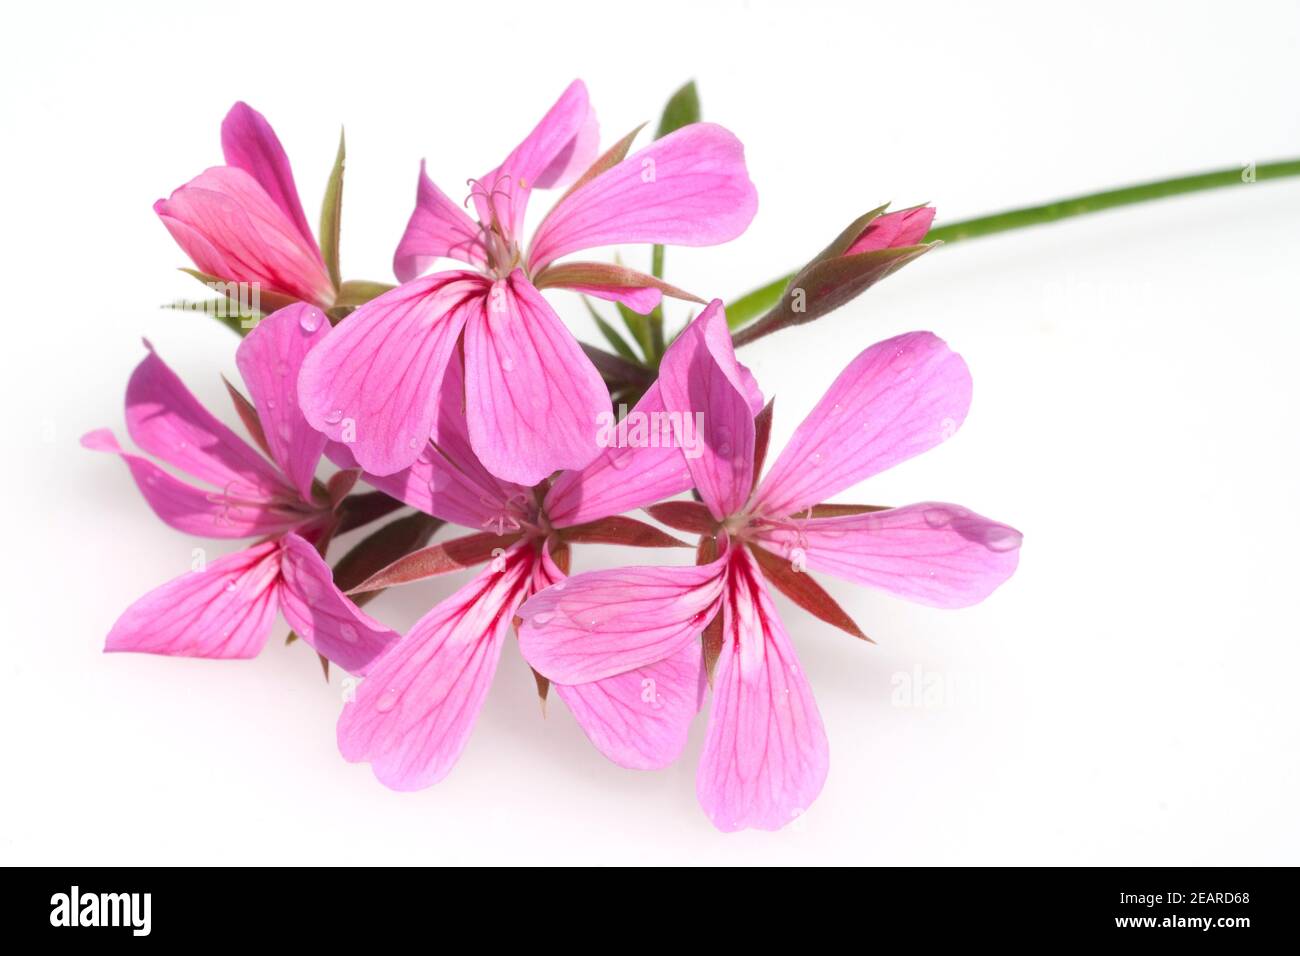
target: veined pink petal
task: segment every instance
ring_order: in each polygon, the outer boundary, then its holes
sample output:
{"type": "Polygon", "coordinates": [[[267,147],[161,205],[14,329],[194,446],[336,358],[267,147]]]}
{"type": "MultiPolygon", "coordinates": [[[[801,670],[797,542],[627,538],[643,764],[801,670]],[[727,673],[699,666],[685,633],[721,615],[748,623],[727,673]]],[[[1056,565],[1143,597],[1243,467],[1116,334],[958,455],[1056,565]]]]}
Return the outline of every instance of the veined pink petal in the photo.
{"type": "Polygon", "coordinates": [[[745,828],[779,829],[808,808],[821,791],[828,769],[828,745],[815,701],[753,557],[746,548],[734,548],[723,603],[723,643],[714,674],[714,690],[707,734],[697,779],[697,793],[703,809],[720,830],[733,831],[745,828]]]}
{"type": "Polygon", "coordinates": [[[487,296],[476,303],[478,311],[468,322],[464,335],[465,388],[469,433],[475,455],[493,475],[529,487],[558,470],[583,468],[601,452],[596,438],[602,415],[611,411],[608,390],[578,343],[520,269],[494,284],[487,296]]]}
{"type": "Polygon", "coordinates": [[[88,449],[118,454],[126,463],[142,495],[158,517],[171,527],[196,536],[216,538],[247,538],[286,531],[301,523],[306,515],[281,508],[266,500],[240,498],[236,495],[195,487],[174,477],[143,457],[124,452],[108,429],[100,429],[84,435],[80,443],[88,449]]]}
{"type": "Polygon", "coordinates": [[[691,723],[702,702],[706,684],[701,648],[693,641],[684,644],[663,660],[594,682],[574,685],[553,684],[554,689],[568,707],[590,740],[601,753],[620,766],[631,769],[659,769],[675,761],[684,748],[691,723]]]}
{"type": "MultiPolygon", "coordinates": [[[[390,476],[364,475],[364,479],[374,487],[420,510],[449,522],[477,529],[491,529],[501,533],[518,530],[520,518],[532,503],[532,494],[528,488],[498,479],[486,470],[474,454],[470,445],[464,407],[464,374],[460,356],[453,355],[447,366],[431,433],[432,442],[427,443],[419,458],[409,467],[390,476]]],[[[328,452],[332,461],[344,468],[356,467],[356,463],[347,446],[331,442],[328,452]]]]}
{"type": "Polygon", "coordinates": [[[971,398],[971,379],[964,361],[936,336],[927,332],[912,332],[875,344],[856,357],[832,384],[822,399],[806,418],[761,483],[754,504],[761,513],[775,518],[797,513],[869,477],[940,444],[955,432],[965,418],[971,398]]]}
{"type": "Polygon", "coordinates": [[[223,489],[228,496],[244,499],[268,499],[294,490],[263,456],[205,409],[146,341],[149,352],[132,374],[126,392],[126,417],[128,432],[135,444],[145,451],[187,473],[223,489]]]}
{"type": "Polygon", "coordinates": [[[297,379],[304,358],[329,332],[330,324],[320,309],[307,303],[294,303],[261,320],[242,341],[236,352],[236,362],[262,424],[267,444],[276,462],[298,490],[304,501],[312,502],[312,485],[316,467],[327,440],[325,435],[309,426],[298,404],[297,379]]]}
{"type": "Polygon", "coordinates": [[[206,658],[251,658],[260,651],[274,622],[277,606],[278,542],[269,541],[214,561],[201,570],[192,570],[145,595],[123,613],[107,638],[105,651],[127,651],[206,658]]]}
{"type": "Polygon", "coordinates": [[[390,475],[413,464],[427,444],[439,400],[441,382],[470,310],[481,308],[485,280],[473,272],[459,271],[433,274],[400,286],[359,307],[304,359],[298,383],[299,402],[308,423],[334,441],[348,444],[359,465],[372,475],[390,475]]]}
{"type": "Polygon", "coordinates": [[[678,337],[661,361],[659,384],[666,409],[702,422],[703,431],[692,448],[683,451],[699,494],[719,521],[740,511],[752,489],[755,427],[747,393],[748,384],[740,377],[721,301],[715,299],[678,337]]]}
{"type": "Polygon", "coordinates": [[[324,306],[333,304],[334,288],[314,242],[308,246],[295,224],[247,171],[232,166],[210,168],[153,206],[173,236],[201,270],[222,280],[259,283],[270,290],[324,306]],[[193,241],[196,234],[203,242],[193,241]]]}
{"type": "Polygon", "coordinates": [[[586,87],[580,80],[575,79],[532,131],[497,168],[485,175],[474,190],[473,196],[480,220],[485,223],[490,222],[494,212],[497,219],[506,229],[510,238],[517,237],[522,227],[528,199],[533,188],[548,188],[575,178],[595,160],[598,146],[598,127],[589,103],[586,87]]]}
{"type": "Polygon", "coordinates": [[[1011,527],[990,520],[957,505],[927,502],[878,512],[832,518],[788,519],[755,535],[765,548],[787,559],[800,560],[809,569],[826,572],[858,584],[878,588],[919,603],[948,609],[977,604],[1011,576],[1016,568],[1022,535],[1011,527]]]}
{"type": "Polygon", "coordinates": [[[732,133],[715,124],[697,123],[682,128],[644,148],[575,190],[550,211],[535,235],[529,255],[530,269],[534,272],[562,256],[583,249],[627,243],[656,243],[693,246],[719,244],[741,235],[757,210],[757,195],[745,168],[743,145],[732,133]]]}
{"type": "Polygon", "coordinates": [[[400,282],[407,282],[417,277],[430,267],[437,258],[451,258],[479,267],[485,267],[487,260],[479,226],[461,207],[446,196],[427,175],[425,162],[421,160],[416,205],[394,255],[394,273],[400,282]]]}
{"type": "Polygon", "coordinates": [[[526,593],[532,561],[531,544],[520,544],[507,551],[503,564],[487,568],[464,587],[428,612],[404,639],[372,664],[368,675],[341,714],[337,734],[340,751],[348,761],[369,761],[377,778],[393,790],[415,790],[432,785],[446,775],[462,751],[490,685],[513,614],[526,593]]]}
{"type": "Polygon", "coordinates": [[[519,646],[532,667],[554,682],[571,685],[596,681],[665,660],[693,641],[715,615],[721,598],[726,558],[705,565],[674,567],[633,567],[596,571],[577,575],[530,598],[520,610],[519,646]]]}
{"type": "Polygon", "coordinates": [[[226,164],[243,170],[253,177],[272,200],[296,226],[306,246],[320,253],[299,198],[289,160],[278,138],[264,116],[242,102],[236,102],[222,122],[221,135],[223,152],[226,164]]]}
{"type": "Polygon", "coordinates": [[[331,661],[353,674],[364,674],[372,661],[398,640],[398,635],[363,612],[337,588],[333,580],[332,571],[313,546],[297,534],[288,534],[281,540],[279,598],[281,611],[295,633],[331,661]]]}
{"type": "Polygon", "coordinates": [[[691,488],[693,480],[680,446],[673,436],[685,433],[678,415],[676,424],[666,415],[657,381],[647,391],[626,418],[629,427],[622,432],[611,424],[605,446],[597,458],[583,469],[561,473],[548,490],[544,503],[546,514],[554,527],[568,527],[627,512],[673,496],[691,488]],[[644,422],[644,430],[634,431],[634,423],[644,422]]]}

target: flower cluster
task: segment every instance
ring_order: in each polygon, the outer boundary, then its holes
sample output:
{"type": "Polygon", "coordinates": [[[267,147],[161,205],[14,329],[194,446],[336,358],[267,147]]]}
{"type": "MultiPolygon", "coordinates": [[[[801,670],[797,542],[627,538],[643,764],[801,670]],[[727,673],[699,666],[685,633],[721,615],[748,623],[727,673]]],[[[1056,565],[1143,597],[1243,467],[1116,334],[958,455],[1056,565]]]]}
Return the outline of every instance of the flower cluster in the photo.
{"type": "Polygon", "coordinates": [[[397,285],[341,279],[338,253],[344,155],[341,143],[316,236],[307,222],[285,151],[265,118],[241,102],[221,125],[225,164],[204,171],[154,208],[218,299],[204,304],[244,335],[235,356],[246,392],[226,384],[250,440],[242,439],[196,400],[151,347],[128,383],[126,430],[137,447],[193,480],[122,449],[108,429],[85,435],[85,446],[120,455],[150,507],[166,523],[190,536],[251,540],[246,548],[193,568],[134,603],[110,630],[106,650],[239,659],[259,654],[281,611],[293,633],[329,663],[362,677],[337,723],[338,748],[395,790],[426,788],[449,772],[466,744],[512,628],[544,701],[553,688],[599,751],[624,768],[659,769],[680,757],[691,723],[712,692],[697,795],[719,829],[778,828],[812,805],[828,772],[827,737],[770,587],[826,623],[864,639],[863,631],[808,574],[815,570],[936,607],[962,607],[982,600],[1015,571],[1021,534],[954,504],[927,502],[894,508],[829,502],[838,493],[949,438],[967,415],[972,384],[965,362],[933,334],[918,331],[869,346],[847,365],[764,472],[773,406],[735,352],[736,345],[824,315],[926,251],[931,208],[866,213],[797,273],[764,316],[728,320],[726,308],[663,281],[663,247],[726,243],[748,228],[758,205],[740,141],[724,127],[700,122],[693,86],[679,91],[651,143],[632,153],[636,130],[603,152],[584,84],[575,81],[502,163],[470,181],[464,204],[453,201],[420,168],[415,207],[393,257],[397,285]],[[400,636],[359,607],[381,589],[482,565],[474,577],[400,636]],[[571,547],[587,542],[694,551],[695,561],[569,573],[571,547]],[[542,292],[562,288],[580,292],[614,352],[577,342],[542,292]],[[651,271],[573,257],[588,249],[638,244],[655,246],[651,271]],[[698,303],[698,314],[673,336],[664,335],[664,296],[698,303]],[[535,190],[561,191],[529,236],[524,217],[535,190]],[[382,521],[332,566],[325,561],[334,538],[382,521]],[[590,299],[613,303],[626,331],[605,320],[590,299]],[[465,530],[430,543],[444,525],[465,530]]]}

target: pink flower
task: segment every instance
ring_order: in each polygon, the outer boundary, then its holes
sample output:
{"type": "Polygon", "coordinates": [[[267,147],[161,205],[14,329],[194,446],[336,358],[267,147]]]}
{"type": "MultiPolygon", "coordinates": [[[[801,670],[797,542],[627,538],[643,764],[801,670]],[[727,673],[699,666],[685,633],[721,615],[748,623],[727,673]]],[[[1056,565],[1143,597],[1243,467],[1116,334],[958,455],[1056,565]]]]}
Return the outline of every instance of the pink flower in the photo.
{"type": "Polygon", "coordinates": [[[222,125],[222,145],[226,165],[209,168],[153,207],[169,231],[200,271],[222,281],[254,283],[263,291],[329,308],[337,292],[304,214],[287,156],[271,127],[261,114],[241,102],[231,108],[222,125]]]}
{"type": "Polygon", "coordinates": [[[325,657],[357,674],[398,636],[363,613],[334,586],[331,570],[318,553],[335,525],[335,508],[355,480],[356,472],[337,474],[326,489],[314,484],[314,473],[326,439],[308,426],[296,403],[295,376],[307,351],[322,340],[331,328],[320,311],[307,304],[294,304],[262,320],[238,346],[237,362],[254,404],[240,413],[274,465],[206,410],[152,350],[131,376],[126,395],[127,430],[138,447],[213,488],[205,489],[176,478],[142,456],[123,452],[109,429],[91,432],[81,440],[87,448],[121,454],[149,505],[164,522],[188,534],[214,538],[259,538],[251,547],[199,566],[142,597],[119,618],[107,638],[106,650],[217,658],[249,658],[261,651],[279,608],[295,632],[325,657]]]}
{"type": "MultiPolygon", "coordinates": [[[[563,590],[570,544],[587,541],[660,546],[677,542],[652,528],[617,514],[685,491],[692,479],[681,450],[673,444],[608,448],[586,470],[566,472],[535,490],[496,478],[473,456],[461,399],[463,390],[459,362],[450,363],[433,426],[434,438],[411,468],[394,476],[365,476],[373,485],[440,519],[487,530],[409,555],[361,587],[385,586],[489,561],[489,567],[423,617],[405,638],[375,662],[352,702],[346,704],[338,725],[339,750],[349,761],[369,761],[378,779],[391,788],[410,791],[432,785],[448,773],[464,747],[491,682],[512,620],[524,600],[550,586],[563,590]]],[[[600,680],[554,687],[593,743],[619,766],[642,769],[662,767],[676,759],[685,744],[687,730],[702,701],[703,673],[699,651],[683,645],[673,652],[600,680]]],[[[648,416],[664,409],[658,388],[652,386],[631,414],[648,416]]],[[[746,371],[738,369],[754,411],[762,400],[746,371]]]]}
{"type": "Polygon", "coordinates": [[[630,136],[591,165],[596,146],[596,125],[582,82],[575,82],[505,162],[472,185],[474,220],[421,173],[416,207],[395,256],[395,272],[405,284],[357,309],[304,365],[299,391],[308,421],[336,441],[348,441],[356,460],[371,474],[390,475],[413,464],[431,435],[443,374],[454,351],[463,350],[469,439],[476,456],[495,476],[530,487],[559,469],[582,469],[596,457],[595,423],[611,404],[598,372],[538,290],[549,285],[569,286],[649,311],[664,292],[680,293],[649,276],[598,263],[553,264],[561,257],[583,249],[625,243],[716,244],[740,235],[756,211],[756,196],[745,170],[742,144],[724,128],[703,123],[686,126],[624,159],[630,136]],[[570,181],[587,169],[542,221],[525,251],[519,236],[530,192],[570,181]],[[441,257],[457,259],[473,268],[414,278],[441,257]]]}
{"type": "Polygon", "coordinates": [[[809,806],[821,790],[828,767],[827,739],[810,689],[764,582],[765,564],[782,557],[798,570],[820,570],[932,606],[960,607],[981,601],[1015,571],[1021,534],[952,504],[926,503],[873,512],[856,506],[818,506],[826,498],[946,440],[966,416],[972,383],[963,360],[929,332],[903,335],[866,349],[838,377],[761,482],[756,482],[756,427],[721,311],[710,310],[688,327],[661,366],[659,386],[668,410],[703,410],[707,427],[704,455],[686,460],[703,503],[673,502],[681,526],[703,530],[702,563],[694,567],[620,569],[581,574],[532,598],[519,610],[521,651],[537,671],[562,685],[606,681],[666,659],[679,660],[704,631],[706,660],[716,657],[713,702],[698,778],[698,796],[707,814],[721,830],[780,827],[809,806]],[[849,513],[822,518],[824,511],[849,513]]]}

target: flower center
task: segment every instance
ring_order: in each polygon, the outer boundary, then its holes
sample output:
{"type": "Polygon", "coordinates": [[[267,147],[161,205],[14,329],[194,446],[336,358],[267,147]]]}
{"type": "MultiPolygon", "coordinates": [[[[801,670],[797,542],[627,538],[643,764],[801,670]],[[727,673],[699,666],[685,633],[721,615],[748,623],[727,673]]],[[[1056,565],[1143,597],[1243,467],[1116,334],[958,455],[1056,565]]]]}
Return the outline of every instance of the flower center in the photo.
{"type": "Polygon", "coordinates": [[[513,236],[511,224],[514,220],[514,196],[508,188],[509,177],[504,175],[496,178],[490,187],[477,180],[469,179],[470,193],[465,202],[467,207],[472,200],[479,214],[479,239],[485,251],[488,273],[495,279],[506,278],[522,261],[522,253],[513,236]]]}

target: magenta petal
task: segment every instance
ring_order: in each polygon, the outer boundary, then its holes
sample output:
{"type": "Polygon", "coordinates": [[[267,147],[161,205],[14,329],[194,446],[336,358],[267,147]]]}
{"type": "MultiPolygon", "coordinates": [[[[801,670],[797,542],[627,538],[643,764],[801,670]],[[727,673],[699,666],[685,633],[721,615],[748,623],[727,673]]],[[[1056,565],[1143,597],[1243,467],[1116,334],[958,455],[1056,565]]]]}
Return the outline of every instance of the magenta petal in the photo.
{"type": "Polygon", "coordinates": [[[792,519],[759,534],[758,541],[773,552],[811,568],[927,605],[946,608],[964,607],[980,602],[1011,576],[1017,566],[1022,535],[1013,528],[982,517],[957,505],[929,502],[882,511],[835,518],[792,519]]]}
{"type": "Polygon", "coordinates": [[[496,282],[466,326],[464,341],[466,399],[469,433],[475,454],[492,475],[530,487],[559,469],[582,469],[600,453],[597,437],[602,417],[610,412],[610,398],[604,383],[578,343],[520,269],[508,279],[496,282]]]}
{"type": "Polygon", "coordinates": [[[486,253],[482,241],[480,227],[461,207],[446,196],[428,176],[422,159],[418,181],[416,204],[394,256],[393,266],[396,277],[403,283],[416,278],[432,265],[437,258],[450,258],[481,267],[486,264],[486,253]]]}
{"type": "Polygon", "coordinates": [[[212,484],[239,498],[266,499],[292,490],[263,456],[205,409],[174,373],[151,348],[132,374],[126,393],[126,417],[128,433],[141,449],[185,472],[212,484]]]}
{"type": "Polygon", "coordinates": [[[528,257],[533,273],[556,259],[579,250],[619,244],[654,243],[695,246],[718,244],[739,236],[751,222],[757,207],[757,194],[747,175],[742,144],[728,130],[712,124],[696,123],[665,136],[591,180],[560,201],[539,226],[528,257]]]}
{"type": "Polygon", "coordinates": [[[212,167],[155,204],[154,209],[201,271],[222,280],[260,284],[269,290],[328,307],[334,300],[333,284],[314,242],[307,243],[296,225],[248,172],[237,167],[212,167]]]}
{"type": "Polygon", "coordinates": [[[438,782],[451,769],[464,747],[490,685],[513,614],[527,591],[531,559],[527,544],[510,549],[501,570],[485,569],[464,587],[432,609],[392,649],[373,663],[367,676],[356,691],[356,699],[344,705],[337,731],[339,750],[349,762],[369,761],[377,778],[393,790],[417,790],[438,782]]]}
{"type": "Polygon", "coordinates": [[[319,251],[299,198],[289,160],[278,138],[264,116],[242,102],[236,102],[222,122],[221,138],[226,165],[239,168],[253,176],[272,200],[296,226],[306,246],[319,251]]]}
{"type": "Polygon", "coordinates": [[[299,407],[297,391],[298,374],[304,359],[310,350],[327,336],[331,325],[319,308],[305,303],[294,303],[261,320],[241,343],[236,352],[236,362],[261,421],[268,448],[281,469],[291,480],[304,501],[312,501],[312,486],[316,467],[327,440],[322,433],[310,427],[299,407]]]}
{"type": "Polygon", "coordinates": [[[215,560],[201,570],[192,570],[147,594],[125,611],[115,624],[106,641],[105,651],[127,651],[206,658],[251,658],[260,651],[274,622],[277,606],[278,542],[270,541],[215,560]]]}
{"type": "Polygon", "coordinates": [[[659,289],[651,287],[604,286],[590,285],[567,285],[563,287],[576,292],[619,303],[642,315],[649,314],[662,300],[662,294],[659,289]]]}
{"type": "Polygon", "coordinates": [[[912,332],[873,345],[857,356],[831,385],[824,397],[801,424],[758,488],[754,507],[772,517],[791,515],[819,503],[869,477],[936,446],[952,435],[964,420],[971,398],[971,379],[964,361],[936,336],[927,332],[912,332]]]}
{"type": "Polygon", "coordinates": [[[689,641],[664,660],[594,682],[574,685],[554,684],[554,689],[568,707],[594,746],[615,763],[625,768],[648,770],[663,768],[675,761],[685,746],[691,723],[702,702],[706,684],[701,648],[689,641]]]}
{"type": "Polygon", "coordinates": [[[398,639],[398,635],[363,612],[337,588],[333,580],[332,572],[315,548],[296,533],[283,537],[280,558],[281,581],[279,594],[281,611],[295,633],[326,658],[353,674],[364,674],[369,664],[398,639]]]}
{"type": "Polygon", "coordinates": [[[702,423],[702,434],[683,452],[697,488],[714,517],[720,520],[737,513],[746,501],[752,488],[755,428],[747,392],[750,384],[740,376],[720,299],[714,301],[679,336],[661,361],[659,384],[666,408],[702,423]]]}
{"type": "Polygon", "coordinates": [[[812,692],[753,558],[746,549],[736,548],[723,603],[724,627],[722,649],[714,673],[714,689],[706,739],[697,779],[697,794],[704,811],[720,830],[733,831],[748,828],[777,830],[806,810],[821,792],[828,770],[828,744],[812,692]]]}
{"type": "MultiPolygon", "coordinates": [[[[470,445],[464,407],[464,374],[460,356],[453,356],[448,364],[432,429],[432,443],[427,443],[419,458],[407,468],[390,476],[364,475],[364,479],[374,487],[426,513],[446,521],[477,529],[486,528],[501,531],[518,530],[520,517],[532,501],[531,489],[496,478],[487,471],[474,454],[470,445]]],[[[346,445],[331,443],[328,450],[331,459],[342,468],[356,467],[356,463],[346,445]]]]}
{"type": "Polygon", "coordinates": [[[485,175],[475,186],[473,196],[480,220],[487,224],[495,217],[511,238],[517,237],[522,227],[529,197],[533,188],[546,188],[574,178],[587,168],[596,158],[598,131],[585,86],[580,80],[574,80],[539,123],[497,168],[485,175]]]}
{"type": "Polygon", "coordinates": [[[395,288],[357,309],[304,359],[298,383],[299,402],[308,423],[334,441],[348,444],[358,463],[369,473],[388,476],[411,465],[425,448],[435,417],[441,382],[469,312],[483,293],[483,280],[474,273],[459,271],[431,275],[395,288]]]}
{"type": "Polygon", "coordinates": [[[559,684],[579,684],[603,679],[668,659],[699,635],[715,614],[721,597],[725,557],[708,565],[676,567],[632,567],[583,573],[536,594],[518,611],[522,621],[519,631],[520,648],[533,669],[559,684]]]}
{"type": "Polygon", "coordinates": [[[278,509],[269,501],[249,499],[192,486],[167,473],[145,458],[124,452],[108,429],[101,429],[84,435],[80,443],[88,449],[118,454],[126,463],[140,491],[155,514],[169,526],[192,535],[215,538],[247,538],[286,531],[302,522],[304,515],[278,509]]]}
{"type": "MultiPolygon", "coordinates": [[[[626,442],[620,439],[618,430],[614,429],[600,455],[582,470],[563,472],[555,479],[545,498],[545,511],[555,527],[567,527],[627,512],[681,493],[691,487],[693,479],[682,451],[675,442],[664,443],[661,427],[659,444],[653,445],[631,441],[635,434],[628,432],[626,442]]],[[[654,423],[653,416],[665,410],[657,381],[651,386],[626,419],[630,424],[639,420],[654,423]]]]}

